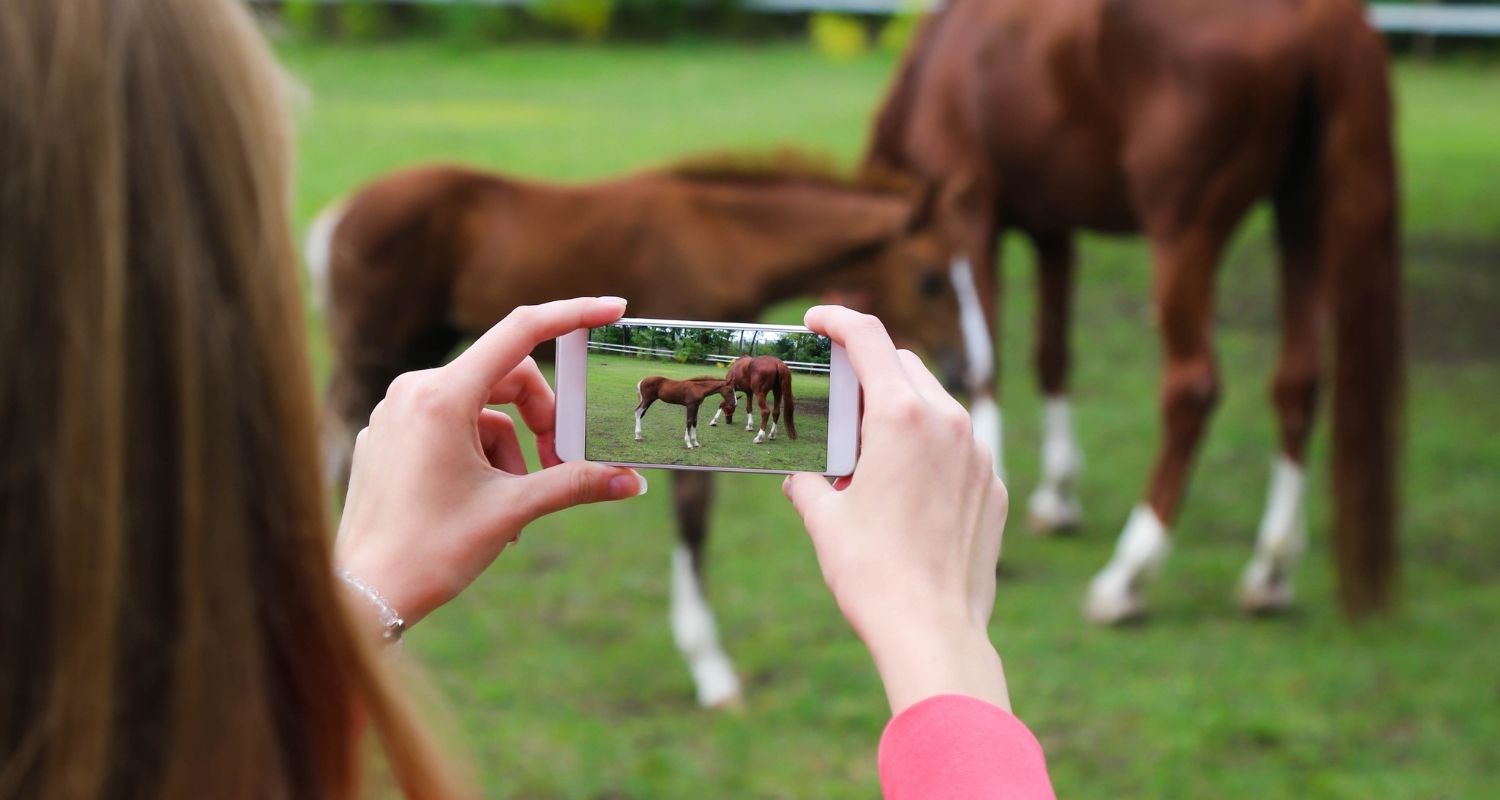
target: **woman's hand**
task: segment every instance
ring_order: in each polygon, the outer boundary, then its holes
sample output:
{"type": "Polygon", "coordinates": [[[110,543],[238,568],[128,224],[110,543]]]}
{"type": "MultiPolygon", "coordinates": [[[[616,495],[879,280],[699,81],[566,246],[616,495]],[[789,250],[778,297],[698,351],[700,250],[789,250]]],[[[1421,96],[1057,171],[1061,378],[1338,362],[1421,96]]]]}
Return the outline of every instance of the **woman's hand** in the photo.
{"type": "Polygon", "coordinates": [[[1001,663],[986,633],[995,596],[995,574],[1008,507],[1006,489],[994,473],[991,453],[972,434],[968,414],[912,352],[897,351],[879,319],[835,306],[818,306],[807,311],[806,325],[845,346],[863,392],[861,455],[854,474],[832,486],[817,474],[791,475],[783,487],[808,529],[826,581],[845,617],[872,653],[895,713],[930,695],[953,693],[972,695],[1010,709],[1001,663]]]}
{"type": "Polygon", "coordinates": [[[631,470],[584,462],[560,463],[554,444],[555,396],[528,353],[539,343],[574,330],[612,323],[622,315],[626,301],[616,298],[583,298],[516,309],[447,366],[398,376],[356,440],[351,478],[336,547],[336,563],[380,593],[410,626],[462,592],[530,522],[546,514],[578,504],[635,497],[646,490],[645,480],[631,470]],[[543,470],[528,475],[512,418],[485,405],[513,404],[534,435],[543,470]]]}

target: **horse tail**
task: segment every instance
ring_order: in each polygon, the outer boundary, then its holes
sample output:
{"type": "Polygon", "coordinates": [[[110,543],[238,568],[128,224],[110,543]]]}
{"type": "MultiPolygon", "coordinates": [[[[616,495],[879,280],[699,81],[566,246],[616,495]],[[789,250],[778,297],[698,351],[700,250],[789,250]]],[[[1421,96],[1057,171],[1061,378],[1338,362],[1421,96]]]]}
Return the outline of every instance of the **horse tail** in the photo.
{"type": "Polygon", "coordinates": [[[793,416],[795,402],[792,392],[792,376],[789,367],[784,363],[780,363],[778,370],[778,401],[781,405],[789,436],[793,440],[797,439],[797,434],[793,416]]]}
{"type": "Polygon", "coordinates": [[[1335,520],[1334,541],[1341,604],[1348,615],[1358,617],[1388,610],[1393,605],[1397,576],[1397,474],[1403,388],[1403,320],[1399,250],[1397,180],[1391,130],[1392,120],[1387,58],[1383,42],[1362,18],[1363,5],[1351,4],[1330,28],[1314,58],[1321,59],[1316,79],[1322,114],[1318,146],[1320,257],[1331,310],[1333,336],[1332,461],[1335,520]]]}
{"type": "Polygon", "coordinates": [[[335,232],[344,215],[346,204],[342,201],[337,201],[319,212],[309,229],[304,250],[305,264],[318,308],[326,315],[332,311],[329,301],[330,294],[329,287],[335,232]]]}

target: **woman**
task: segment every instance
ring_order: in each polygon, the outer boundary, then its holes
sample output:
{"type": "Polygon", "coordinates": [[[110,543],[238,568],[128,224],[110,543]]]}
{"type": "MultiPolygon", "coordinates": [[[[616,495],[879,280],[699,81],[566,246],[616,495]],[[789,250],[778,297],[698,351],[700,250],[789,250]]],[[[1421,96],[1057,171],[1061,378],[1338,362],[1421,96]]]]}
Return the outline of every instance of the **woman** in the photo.
{"type": "MultiPolygon", "coordinates": [[[[19,0],[0,9],[0,797],[357,797],[365,767],[360,741],[372,730],[394,780],[407,798],[464,796],[378,649],[463,590],[536,517],[573,504],[638,496],[646,484],[634,471],[584,463],[558,464],[551,442],[552,392],[526,354],[540,340],[619,318],[624,301],[588,298],[518,310],[446,367],[398,378],[362,435],[335,556],[326,531],[303,322],[288,224],[289,137],[275,66],[240,4],[233,0],[19,0]],[[526,475],[512,418],[485,405],[513,404],[535,436],[545,469],[526,475]]],[[[840,308],[810,310],[807,322],[846,344],[870,398],[866,417],[903,423],[870,427],[860,468],[841,493],[810,474],[787,480],[786,491],[806,521],[831,591],[874,656],[897,716],[882,743],[882,781],[891,795],[1013,790],[1050,794],[1036,743],[1010,715],[1001,664],[985,633],[1006,500],[963,414],[914,357],[894,351],[878,322],[840,308]]]]}

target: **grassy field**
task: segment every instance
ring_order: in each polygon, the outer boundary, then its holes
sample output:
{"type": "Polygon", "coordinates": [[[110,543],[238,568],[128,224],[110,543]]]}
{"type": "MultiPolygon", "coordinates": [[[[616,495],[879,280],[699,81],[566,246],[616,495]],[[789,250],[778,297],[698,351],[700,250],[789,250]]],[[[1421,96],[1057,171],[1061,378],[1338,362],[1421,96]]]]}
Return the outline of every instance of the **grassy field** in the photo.
{"type": "MultiPolygon", "coordinates": [[[[1273,257],[1263,213],[1246,224],[1221,269],[1218,340],[1227,393],[1202,449],[1170,566],[1151,594],[1156,614],[1145,627],[1104,631],[1084,625],[1077,612],[1086,580],[1107,559],[1126,513],[1141,493],[1157,440],[1158,346],[1149,322],[1147,250],[1140,241],[1088,237],[1082,242],[1075,357],[1076,416],[1088,463],[1082,486],[1086,521],[1077,537],[1039,540],[1012,524],[991,632],[1006,661],[1016,710],[1041,737],[1062,797],[1456,798],[1492,796],[1500,761],[1500,277],[1500,75],[1495,64],[1402,64],[1397,69],[1412,359],[1404,517],[1405,603],[1394,619],[1348,627],[1331,602],[1323,425],[1318,437],[1311,499],[1312,549],[1299,575],[1303,611],[1283,620],[1247,621],[1233,612],[1232,585],[1249,554],[1275,438],[1266,396],[1274,350],[1273,257]]],[[[542,521],[465,595],[412,631],[409,647],[436,679],[489,797],[526,798],[873,797],[875,747],[887,710],[868,658],[839,617],[776,477],[726,476],[718,481],[709,580],[723,638],[748,687],[747,711],[720,716],[697,711],[666,620],[668,557],[674,530],[668,474],[655,472],[648,496],[613,506],[577,509],[542,521]]],[[[852,162],[893,63],[886,55],[829,63],[797,47],[519,48],[479,52],[402,44],[368,48],[286,48],[283,60],[311,91],[301,116],[298,222],[369,177],[416,160],[459,160],[553,180],[601,177],[693,150],[799,142],[852,162]]],[[[1012,240],[1005,249],[1004,402],[1015,521],[1036,477],[1039,403],[1029,369],[1034,291],[1030,254],[1012,240]]],[[[774,308],[768,321],[797,322],[805,302],[774,308]]]]}
{"type": "MultiPolygon", "coordinates": [[[[642,418],[643,442],[634,439],[634,409],[637,402],[637,383],[647,375],[660,375],[679,380],[706,375],[724,375],[725,365],[707,366],[589,354],[585,450],[589,459],[618,462],[707,466],[726,466],[795,471],[825,471],[827,463],[827,425],[829,382],[824,376],[795,373],[792,392],[796,402],[794,416],[799,436],[795,441],[788,436],[784,418],[776,439],[754,444],[755,434],[745,430],[744,416],[749,407],[738,393],[734,425],[709,426],[722,399],[716,394],[705,400],[700,409],[698,440],[703,447],[688,450],[683,441],[685,419],[684,408],[659,401],[642,418]]],[[[758,428],[759,407],[752,414],[758,428]]]]}

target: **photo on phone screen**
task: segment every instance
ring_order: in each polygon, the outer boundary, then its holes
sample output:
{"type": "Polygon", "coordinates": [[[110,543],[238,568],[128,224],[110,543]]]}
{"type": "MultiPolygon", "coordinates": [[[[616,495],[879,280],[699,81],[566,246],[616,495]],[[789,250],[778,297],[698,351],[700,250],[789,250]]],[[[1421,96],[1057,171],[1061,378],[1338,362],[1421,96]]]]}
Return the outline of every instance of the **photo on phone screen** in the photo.
{"type": "Polygon", "coordinates": [[[833,345],[829,338],[804,330],[745,327],[703,327],[621,322],[588,331],[583,445],[587,460],[628,464],[823,472],[829,465],[830,379],[833,345]]]}

